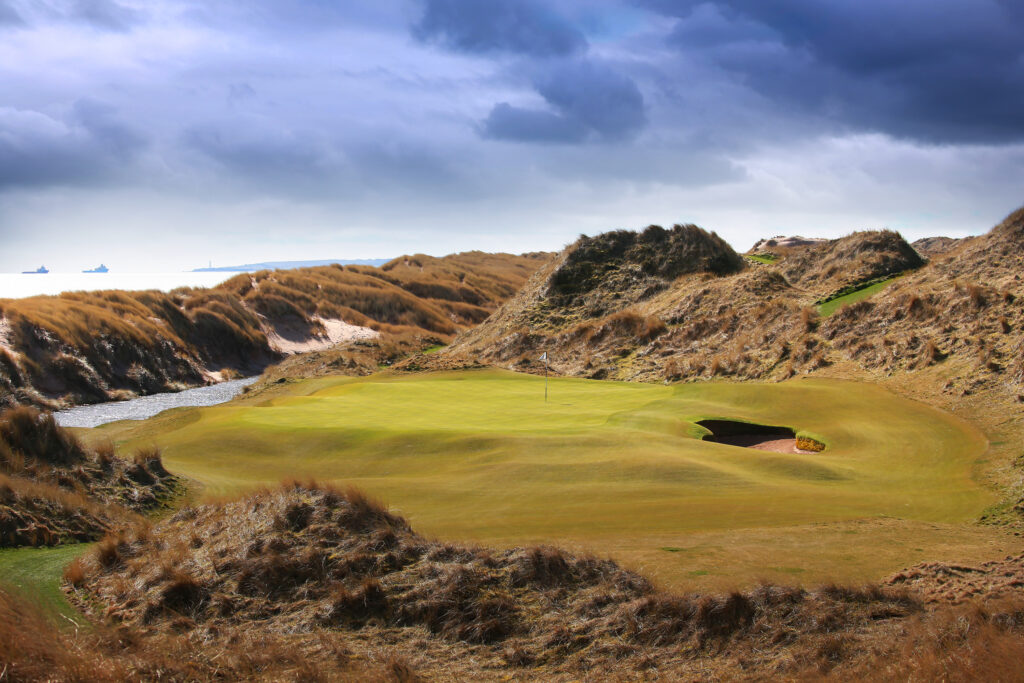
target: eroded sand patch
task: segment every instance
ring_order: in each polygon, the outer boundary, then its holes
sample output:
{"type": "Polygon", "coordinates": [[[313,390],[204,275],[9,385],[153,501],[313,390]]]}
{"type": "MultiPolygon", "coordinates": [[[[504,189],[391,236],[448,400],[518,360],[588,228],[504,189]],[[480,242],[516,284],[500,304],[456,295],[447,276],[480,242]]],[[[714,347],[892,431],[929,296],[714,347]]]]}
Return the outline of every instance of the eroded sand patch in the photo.
{"type": "Polygon", "coordinates": [[[266,332],[270,346],[275,350],[290,355],[324,350],[342,344],[378,338],[380,333],[367,327],[350,324],[338,319],[314,318],[323,325],[326,334],[319,336],[299,341],[286,338],[270,328],[266,332]]]}

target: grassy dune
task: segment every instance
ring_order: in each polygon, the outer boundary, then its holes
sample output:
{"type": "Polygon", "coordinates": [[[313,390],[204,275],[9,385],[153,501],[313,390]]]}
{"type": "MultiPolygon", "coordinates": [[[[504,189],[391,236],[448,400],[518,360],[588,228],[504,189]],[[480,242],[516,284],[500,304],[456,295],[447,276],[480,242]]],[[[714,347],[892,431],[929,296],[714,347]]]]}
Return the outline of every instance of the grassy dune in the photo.
{"type": "Polygon", "coordinates": [[[706,383],[664,386],[552,378],[549,403],[543,403],[543,378],[497,370],[411,376],[335,377],[298,383],[221,407],[175,411],[143,423],[119,423],[100,428],[89,438],[112,438],[125,450],[156,442],[163,447],[166,466],[203,484],[205,497],[219,497],[293,476],[353,483],[389,503],[427,535],[499,545],[546,542],[612,556],[671,585],[722,587],[763,577],[811,582],[828,579],[867,580],[955,546],[959,559],[1000,540],[968,524],[995,498],[972,479],[972,467],[988,448],[984,435],[955,417],[862,383],[805,379],[776,384],[706,383]],[[780,455],[701,441],[697,419],[725,417],[789,426],[829,444],[820,455],[780,455]]]}

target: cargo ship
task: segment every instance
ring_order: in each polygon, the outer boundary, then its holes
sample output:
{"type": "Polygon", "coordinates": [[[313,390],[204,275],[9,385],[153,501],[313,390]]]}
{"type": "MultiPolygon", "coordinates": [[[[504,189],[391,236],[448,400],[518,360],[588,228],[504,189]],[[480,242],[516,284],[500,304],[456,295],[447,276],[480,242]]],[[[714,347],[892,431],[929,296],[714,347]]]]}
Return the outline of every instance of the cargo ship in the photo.
{"type": "Polygon", "coordinates": [[[44,266],[40,266],[39,268],[33,271],[23,271],[22,274],[46,274],[50,271],[44,266]]]}
{"type": "Polygon", "coordinates": [[[81,271],[84,273],[106,273],[110,271],[104,264],[100,264],[99,266],[93,269],[85,270],[81,271]]]}

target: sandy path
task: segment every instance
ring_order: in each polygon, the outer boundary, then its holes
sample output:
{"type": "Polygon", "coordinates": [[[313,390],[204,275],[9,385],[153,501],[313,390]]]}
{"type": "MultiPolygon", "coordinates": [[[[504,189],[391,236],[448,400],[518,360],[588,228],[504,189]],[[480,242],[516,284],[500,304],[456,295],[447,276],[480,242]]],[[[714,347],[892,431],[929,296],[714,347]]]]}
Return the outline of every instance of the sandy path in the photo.
{"type": "Polygon", "coordinates": [[[730,445],[758,450],[782,453],[801,454],[811,454],[815,452],[797,449],[795,438],[780,438],[773,436],[745,435],[736,435],[734,436],[724,436],[708,437],[704,440],[730,445]]]}
{"type": "Polygon", "coordinates": [[[286,339],[271,329],[266,332],[271,347],[280,352],[287,354],[297,354],[323,350],[345,343],[350,343],[355,341],[379,338],[379,332],[366,327],[349,324],[339,319],[331,319],[317,318],[327,331],[325,336],[315,337],[302,341],[297,341],[286,339]]]}

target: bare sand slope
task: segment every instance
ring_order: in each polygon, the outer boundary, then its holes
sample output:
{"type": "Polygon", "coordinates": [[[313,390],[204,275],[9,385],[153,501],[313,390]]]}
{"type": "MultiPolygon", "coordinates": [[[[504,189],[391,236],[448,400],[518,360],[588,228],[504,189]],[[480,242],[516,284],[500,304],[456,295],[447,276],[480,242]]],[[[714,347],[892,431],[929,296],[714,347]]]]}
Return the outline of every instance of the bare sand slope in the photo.
{"type": "Polygon", "coordinates": [[[271,348],[284,354],[297,354],[324,350],[345,343],[378,338],[380,333],[370,328],[347,323],[339,319],[314,318],[322,324],[326,332],[323,336],[315,337],[300,341],[285,338],[273,330],[268,330],[266,334],[271,348]]]}

